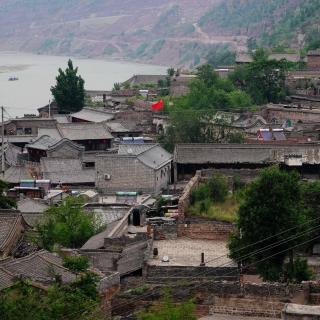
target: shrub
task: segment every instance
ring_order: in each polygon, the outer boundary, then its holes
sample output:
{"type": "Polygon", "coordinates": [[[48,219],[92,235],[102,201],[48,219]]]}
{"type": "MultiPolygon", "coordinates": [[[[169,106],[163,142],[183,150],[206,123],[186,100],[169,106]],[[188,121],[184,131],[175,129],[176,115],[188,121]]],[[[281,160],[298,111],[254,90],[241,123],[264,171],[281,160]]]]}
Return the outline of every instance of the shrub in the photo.
{"type": "Polygon", "coordinates": [[[89,261],[87,257],[83,256],[68,256],[70,257],[66,257],[62,260],[64,260],[63,266],[74,272],[83,272],[87,270],[89,266],[89,261]]]}
{"type": "Polygon", "coordinates": [[[228,185],[225,177],[220,174],[214,174],[210,180],[209,179],[208,184],[210,196],[213,200],[217,202],[224,202],[228,194],[228,185]]]}

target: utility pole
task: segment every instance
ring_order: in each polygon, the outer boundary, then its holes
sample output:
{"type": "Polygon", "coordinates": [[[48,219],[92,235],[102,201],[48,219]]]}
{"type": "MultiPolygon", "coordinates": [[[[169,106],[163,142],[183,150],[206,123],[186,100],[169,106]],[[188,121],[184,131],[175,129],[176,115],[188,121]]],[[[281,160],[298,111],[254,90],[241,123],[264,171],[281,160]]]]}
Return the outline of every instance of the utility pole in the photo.
{"type": "Polygon", "coordinates": [[[2,126],[1,135],[2,140],[1,138],[2,145],[1,150],[1,162],[2,166],[1,167],[2,177],[4,177],[5,167],[4,147],[4,108],[5,107],[1,106],[1,122],[2,126]]]}
{"type": "Polygon", "coordinates": [[[51,118],[51,100],[49,100],[49,106],[48,104],[49,114],[49,118],[51,118]]]}

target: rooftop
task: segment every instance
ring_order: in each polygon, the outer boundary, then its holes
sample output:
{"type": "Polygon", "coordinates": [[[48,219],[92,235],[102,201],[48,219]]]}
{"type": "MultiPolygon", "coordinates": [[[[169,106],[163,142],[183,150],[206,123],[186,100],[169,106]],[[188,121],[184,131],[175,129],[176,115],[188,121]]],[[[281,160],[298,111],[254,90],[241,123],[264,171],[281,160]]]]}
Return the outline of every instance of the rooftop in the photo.
{"type": "Polygon", "coordinates": [[[205,261],[210,261],[205,266],[212,267],[217,267],[228,263],[230,267],[235,266],[235,265],[229,257],[228,259],[228,254],[227,243],[223,241],[207,240],[199,240],[184,238],[177,238],[179,239],[169,240],[153,241],[153,248],[158,248],[159,255],[159,259],[153,259],[152,256],[148,259],[148,265],[177,266],[199,266],[201,261],[201,253],[203,252],[205,256],[205,261]],[[169,262],[164,263],[161,260],[163,256],[169,256],[169,262]]]}
{"type": "Polygon", "coordinates": [[[22,258],[17,259],[7,258],[9,259],[0,260],[0,268],[16,276],[17,277],[22,276],[30,279],[34,281],[39,282],[46,284],[50,283],[55,281],[55,275],[60,275],[63,283],[69,283],[75,280],[76,276],[67,269],[62,266],[62,259],[58,256],[44,250],[36,252],[22,258]]]}
{"type": "Polygon", "coordinates": [[[61,183],[64,184],[83,184],[94,183],[95,179],[95,169],[83,168],[83,165],[80,159],[51,158],[41,158],[40,162],[44,179],[49,179],[52,183],[57,184],[61,183]]]}
{"type": "Polygon", "coordinates": [[[71,114],[70,117],[79,119],[90,122],[97,123],[108,121],[114,118],[114,115],[110,113],[103,111],[95,109],[84,107],[81,111],[71,114]]]}
{"type": "Polygon", "coordinates": [[[73,141],[86,140],[90,139],[92,140],[109,139],[113,139],[113,137],[107,129],[103,123],[91,123],[74,123],[62,124],[58,124],[58,129],[63,137],[73,141]]]}
{"type": "Polygon", "coordinates": [[[304,315],[320,316],[320,306],[315,306],[303,305],[297,304],[289,303],[285,305],[284,312],[287,314],[289,314],[304,315]]]}
{"type": "Polygon", "coordinates": [[[142,163],[151,168],[156,169],[171,161],[173,156],[165,150],[158,144],[122,144],[119,146],[118,155],[136,156],[142,163]]]}
{"type": "Polygon", "coordinates": [[[2,251],[6,248],[8,240],[9,242],[14,231],[15,229],[21,220],[21,216],[18,214],[0,214],[0,251],[2,251]]]}

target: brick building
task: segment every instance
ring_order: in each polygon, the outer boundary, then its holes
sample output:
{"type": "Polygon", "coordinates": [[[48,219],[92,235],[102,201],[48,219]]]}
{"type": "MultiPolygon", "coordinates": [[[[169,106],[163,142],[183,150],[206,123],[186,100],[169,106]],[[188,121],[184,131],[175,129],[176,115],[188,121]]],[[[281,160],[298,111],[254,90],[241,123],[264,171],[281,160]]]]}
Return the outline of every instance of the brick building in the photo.
{"type": "Polygon", "coordinates": [[[167,152],[158,144],[123,144],[119,146],[118,154],[107,154],[98,156],[96,163],[96,187],[101,191],[107,193],[121,191],[139,191],[157,194],[167,187],[171,180],[171,167],[172,155],[167,152]]]}

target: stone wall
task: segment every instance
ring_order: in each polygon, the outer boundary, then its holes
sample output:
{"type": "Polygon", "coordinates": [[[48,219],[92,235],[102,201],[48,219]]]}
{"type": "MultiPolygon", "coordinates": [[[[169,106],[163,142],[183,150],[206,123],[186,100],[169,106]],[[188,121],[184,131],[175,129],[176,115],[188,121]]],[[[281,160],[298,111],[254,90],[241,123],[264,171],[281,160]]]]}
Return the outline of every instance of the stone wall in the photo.
{"type": "Polygon", "coordinates": [[[147,265],[145,271],[146,281],[150,283],[166,283],[179,281],[183,280],[188,282],[197,280],[210,279],[217,281],[237,281],[239,278],[239,273],[237,267],[212,267],[200,266],[196,267],[186,266],[163,266],[147,265]]]}
{"type": "MultiPolygon", "coordinates": [[[[259,316],[277,318],[281,318],[281,313],[286,303],[308,304],[309,300],[309,283],[301,284],[294,284],[290,285],[274,283],[250,284],[240,284],[239,282],[213,281],[198,281],[192,283],[187,280],[173,283],[166,283],[166,287],[170,288],[175,302],[185,301],[189,299],[194,299],[197,306],[197,314],[203,316],[215,313],[230,314],[240,316],[244,315],[249,316],[259,316]]],[[[161,296],[163,292],[163,283],[158,285],[153,285],[149,291],[144,293],[143,297],[131,305],[127,303],[127,307],[133,312],[146,307],[158,300],[161,296]]],[[[117,299],[116,304],[122,303],[117,299]]],[[[127,299],[122,301],[126,303],[127,299]]]]}

